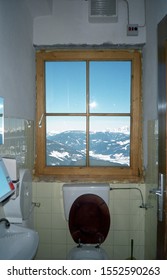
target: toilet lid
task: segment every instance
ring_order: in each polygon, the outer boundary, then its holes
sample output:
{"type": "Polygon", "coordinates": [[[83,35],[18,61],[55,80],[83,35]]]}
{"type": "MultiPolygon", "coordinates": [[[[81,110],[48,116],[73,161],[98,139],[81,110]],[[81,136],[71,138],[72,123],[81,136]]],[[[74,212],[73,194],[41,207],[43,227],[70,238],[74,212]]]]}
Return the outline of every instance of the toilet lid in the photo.
{"type": "Polygon", "coordinates": [[[108,207],[104,200],[100,197],[96,195],[92,194],[85,194],[78,197],[74,202],[70,210],[69,217],[69,227],[71,235],[76,243],[91,244],[103,243],[107,236],[110,226],[110,216],[108,207]]]}

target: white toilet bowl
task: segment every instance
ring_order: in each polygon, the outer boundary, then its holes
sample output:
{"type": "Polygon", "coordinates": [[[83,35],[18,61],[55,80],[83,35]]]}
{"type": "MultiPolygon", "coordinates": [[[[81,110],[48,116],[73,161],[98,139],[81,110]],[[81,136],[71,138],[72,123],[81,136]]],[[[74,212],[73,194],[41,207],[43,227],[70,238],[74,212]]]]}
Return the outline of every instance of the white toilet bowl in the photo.
{"type": "Polygon", "coordinates": [[[97,247],[90,245],[83,245],[80,247],[75,247],[70,250],[67,256],[67,260],[105,260],[109,259],[107,254],[103,248],[97,247]]]}
{"type": "Polygon", "coordinates": [[[109,259],[106,252],[100,246],[104,241],[108,234],[110,226],[110,216],[108,207],[109,189],[109,184],[74,184],[70,185],[66,184],[63,186],[64,206],[65,212],[65,216],[68,222],[70,234],[73,239],[78,246],[71,249],[67,256],[67,259],[72,260],[102,260],[109,259]]]}

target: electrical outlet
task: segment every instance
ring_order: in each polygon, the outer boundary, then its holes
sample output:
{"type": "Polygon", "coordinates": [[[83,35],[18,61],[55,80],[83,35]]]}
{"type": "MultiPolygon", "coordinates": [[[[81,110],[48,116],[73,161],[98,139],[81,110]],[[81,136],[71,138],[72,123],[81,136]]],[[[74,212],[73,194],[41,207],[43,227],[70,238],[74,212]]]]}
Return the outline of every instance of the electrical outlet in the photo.
{"type": "Polygon", "coordinates": [[[127,27],[127,36],[138,36],[138,24],[128,24],[127,27]]]}

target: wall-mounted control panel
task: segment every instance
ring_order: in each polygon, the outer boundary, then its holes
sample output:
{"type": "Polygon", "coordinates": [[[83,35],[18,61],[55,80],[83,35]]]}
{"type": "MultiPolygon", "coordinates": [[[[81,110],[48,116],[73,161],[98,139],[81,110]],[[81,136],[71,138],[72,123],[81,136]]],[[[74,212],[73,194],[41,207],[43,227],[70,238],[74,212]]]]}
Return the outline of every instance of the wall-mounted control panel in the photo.
{"type": "Polygon", "coordinates": [[[128,24],[127,27],[127,36],[138,36],[138,28],[139,30],[138,24],[128,24]]]}

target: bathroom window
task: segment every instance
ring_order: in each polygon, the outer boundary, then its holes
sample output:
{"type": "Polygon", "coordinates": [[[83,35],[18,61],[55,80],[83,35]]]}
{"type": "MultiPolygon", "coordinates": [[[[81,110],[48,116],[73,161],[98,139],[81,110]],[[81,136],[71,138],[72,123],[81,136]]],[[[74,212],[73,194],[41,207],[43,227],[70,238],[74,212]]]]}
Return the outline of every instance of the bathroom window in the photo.
{"type": "Polygon", "coordinates": [[[63,180],[75,179],[78,180],[97,180],[101,181],[108,180],[134,180],[138,181],[142,176],[141,167],[141,87],[140,83],[141,77],[141,62],[140,53],[136,51],[117,51],[113,50],[81,51],[59,51],[49,52],[41,51],[37,52],[37,153],[35,170],[37,175],[51,175],[63,180]]]}

